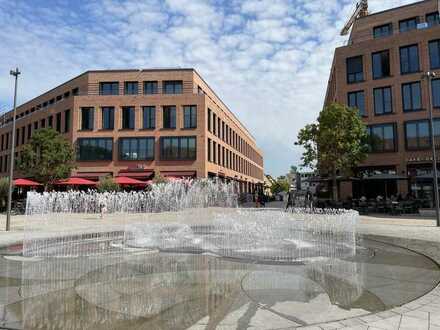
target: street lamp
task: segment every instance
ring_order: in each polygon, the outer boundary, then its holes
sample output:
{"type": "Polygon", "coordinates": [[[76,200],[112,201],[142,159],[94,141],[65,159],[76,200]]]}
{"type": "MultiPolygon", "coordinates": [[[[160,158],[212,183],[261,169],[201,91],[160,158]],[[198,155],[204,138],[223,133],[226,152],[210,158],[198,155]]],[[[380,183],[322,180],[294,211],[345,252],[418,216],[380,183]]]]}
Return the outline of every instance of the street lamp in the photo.
{"type": "Polygon", "coordinates": [[[8,195],[7,213],[6,224],[6,231],[10,230],[11,207],[12,201],[13,179],[14,164],[15,160],[14,158],[15,154],[15,138],[16,116],[16,109],[17,87],[18,77],[21,73],[17,67],[15,70],[11,70],[9,74],[15,77],[14,97],[13,114],[12,139],[10,162],[9,186],[8,195]]]}
{"type": "Polygon", "coordinates": [[[428,85],[429,103],[429,113],[431,133],[432,158],[433,174],[434,191],[435,201],[435,209],[436,213],[437,227],[440,227],[440,220],[439,197],[438,183],[437,166],[437,160],[436,153],[435,136],[433,114],[433,109],[432,86],[432,79],[436,77],[436,72],[428,72],[424,74],[424,78],[427,78],[428,85]]]}

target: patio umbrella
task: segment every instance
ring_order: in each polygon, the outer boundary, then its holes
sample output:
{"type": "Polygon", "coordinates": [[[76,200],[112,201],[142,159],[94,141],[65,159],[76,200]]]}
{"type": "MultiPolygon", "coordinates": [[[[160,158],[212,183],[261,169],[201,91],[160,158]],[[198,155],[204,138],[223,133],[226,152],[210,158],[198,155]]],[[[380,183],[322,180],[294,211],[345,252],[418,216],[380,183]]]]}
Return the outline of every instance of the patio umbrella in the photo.
{"type": "Polygon", "coordinates": [[[31,180],[25,179],[15,179],[14,182],[14,186],[21,187],[30,187],[41,186],[41,184],[37,182],[31,180]]]}
{"type": "Polygon", "coordinates": [[[96,182],[89,180],[81,178],[72,177],[64,180],[60,180],[55,183],[57,185],[67,185],[76,186],[87,185],[89,186],[96,185],[96,182]]]}
{"type": "Polygon", "coordinates": [[[145,185],[146,183],[142,181],[135,179],[127,177],[123,177],[117,177],[114,179],[115,183],[119,184],[120,185],[145,185]]]}

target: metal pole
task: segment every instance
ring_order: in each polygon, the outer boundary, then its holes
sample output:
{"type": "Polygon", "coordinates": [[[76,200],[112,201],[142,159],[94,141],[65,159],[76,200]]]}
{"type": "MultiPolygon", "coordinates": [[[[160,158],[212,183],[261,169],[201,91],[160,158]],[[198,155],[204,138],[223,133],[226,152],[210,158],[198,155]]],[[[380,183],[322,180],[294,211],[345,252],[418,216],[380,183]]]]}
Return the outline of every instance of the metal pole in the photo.
{"type": "Polygon", "coordinates": [[[15,157],[15,143],[16,111],[16,107],[17,89],[18,75],[21,73],[17,67],[14,71],[10,70],[10,74],[15,77],[14,99],[13,114],[12,136],[12,140],[10,160],[9,182],[8,201],[7,210],[6,227],[6,231],[10,231],[11,206],[12,202],[13,180],[13,176],[15,157]]]}
{"type": "Polygon", "coordinates": [[[432,163],[433,169],[433,176],[435,203],[436,218],[437,222],[437,227],[440,227],[440,216],[439,201],[438,178],[436,150],[435,139],[434,123],[433,116],[433,110],[432,87],[432,79],[437,75],[433,72],[427,72],[425,76],[427,77],[428,84],[429,104],[429,113],[430,121],[431,135],[432,155],[433,159],[432,163]]]}

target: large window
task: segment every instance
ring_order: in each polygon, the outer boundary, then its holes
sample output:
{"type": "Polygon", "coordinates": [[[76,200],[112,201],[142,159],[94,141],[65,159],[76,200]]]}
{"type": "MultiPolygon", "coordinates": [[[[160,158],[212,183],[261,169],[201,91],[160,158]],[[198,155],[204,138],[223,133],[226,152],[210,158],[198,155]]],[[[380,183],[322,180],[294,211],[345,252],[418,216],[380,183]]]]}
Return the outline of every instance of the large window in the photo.
{"type": "Polygon", "coordinates": [[[421,121],[414,121],[405,123],[405,134],[406,148],[409,150],[425,149],[430,147],[430,135],[429,120],[423,120],[421,121]]]}
{"type": "Polygon", "coordinates": [[[420,82],[412,82],[414,83],[410,83],[404,84],[402,86],[402,94],[403,110],[406,111],[412,111],[421,110],[422,106],[421,95],[421,86],[420,82]]]}
{"type": "Polygon", "coordinates": [[[184,121],[184,128],[196,128],[197,126],[197,106],[195,105],[191,105],[189,106],[185,106],[183,107],[184,121]]]}
{"type": "Polygon", "coordinates": [[[93,161],[112,160],[113,144],[113,138],[79,138],[77,141],[77,156],[79,161],[93,161]]]}
{"type": "Polygon", "coordinates": [[[390,76],[390,61],[389,52],[390,51],[386,50],[385,51],[377,52],[378,53],[373,53],[372,57],[373,75],[373,79],[378,79],[388,77],[390,76]]]}
{"type": "Polygon", "coordinates": [[[130,106],[128,107],[122,107],[122,129],[134,129],[135,127],[135,108],[130,106]]]}
{"type": "Polygon", "coordinates": [[[162,137],[160,146],[161,150],[161,160],[196,160],[196,137],[162,137]]]}
{"type": "Polygon", "coordinates": [[[357,92],[352,92],[348,93],[348,106],[353,108],[357,108],[359,110],[359,114],[362,116],[366,116],[365,101],[364,91],[355,91],[357,92]]]}
{"type": "Polygon", "coordinates": [[[405,74],[418,72],[420,69],[419,65],[419,61],[418,46],[416,45],[410,45],[412,46],[401,47],[400,50],[400,60],[401,74],[405,74]]]}
{"type": "Polygon", "coordinates": [[[437,11],[433,13],[431,13],[426,15],[426,22],[427,22],[429,27],[432,27],[438,25],[440,21],[439,18],[439,12],[437,11]]]}
{"type": "Polygon", "coordinates": [[[138,82],[136,81],[128,81],[124,83],[124,94],[129,95],[134,95],[138,94],[138,82]]]}
{"type": "Polygon", "coordinates": [[[183,90],[183,83],[180,79],[180,81],[163,81],[163,93],[166,94],[181,94],[183,90]]]}
{"type": "Polygon", "coordinates": [[[155,106],[144,106],[143,109],[143,129],[155,129],[156,115],[156,110],[155,106]]]}
{"type": "Polygon", "coordinates": [[[118,95],[119,93],[119,83],[117,82],[100,82],[100,95],[118,95]]]}
{"type": "Polygon", "coordinates": [[[163,109],[163,128],[169,129],[173,129],[176,128],[176,106],[164,106],[163,109]]]}
{"type": "Polygon", "coordinates": [[[158,82],[156,81],[144,81],[144,94],[157,94],[158,92],[158,82]]]}
{"type": "MultiPolygon", "coordinates": [[[[81,108],[81,129],[84,130],[93,130],[94,126],[94,108],[92,107],[85,107],[81,108]]],[[[41,126],[44,127],[44,125],[41,126]]]]}
{"type": "MultiPolygon", "coordinates": [[[[70,110],[70,109],[64,111],[64,133],[65,133],[69,132],[70,128],[71,119],[70,110]]],[[[37,129],[38,127],[38,122],[35,122],[34,125],[34,129],[37,129]]]]}
{"type": "Polygon", "coordinates": [[[114,107],[102,107],[102,129],[107,130],[113,130],[114,128],[114,107]]]}
{"type": "Polygon", "coordinates": [[[119,156],[120,160],[150,160],[154,159],[154,149],[155,141],[154,137],[144,137],[140,138],[119,138],[119,156]]]}
{"type": "Polygon", "coordinates": [[[418,20],[415,16],[414,18],[407,19],[399,21],[399,28],[400,32],[407,32],[413,30],[414,30],[417,28],[418,20]]]}
{"type": "Polygon", "coordinates": [[[393,152],[397,150],[396,146],[395,129],[395,124],[384,124],[382,125],[376,125],[367,127],[367,131],[369,139],[370,152],[393,152]]]}
{"type": "Polygon", "coordinates": [[[375,27],[374,26],[373,33],[374,38],[379,38],[388,36],[392,35],[393,32],[392,27],[392,23],[387,24],[383,25],[375,27]]]}
{"type": "Polygon", "coordinates": [[[384,87],[382,88],[378,88],[374,89],[373,93],[374,95],[374,110],[376,115],[380,115],[392,113],[393,112],[392,105],[392,94],[391,87],[384,87]]]}
{"type": "Polygon", "coordinates": [[[57,132],[60,132],[61,134],[61,129],[62,113],[60,112],[56,114],[56,128],[57,132]]]}
{"type": "Polygon", "coordinates": [[[364,80],[363,67],[363,60],[362,56],[356,56],[358,57],[347,58],[346,62],[347,72],[347,82],[350,83],[362,82],[364,80]]]}
{"type": "Polygon", "coordinates": [[[432,91],[433,107],[438,108],[440,108],[440,79],[434,79],[436,80],[432,80],[432,91]]]}
{"type": "Polygon", "coordinates": [[[435,40],[430,42],[429,43],[429,49],[430,61],[430,65],[431,69],[439,69],[440,67],[440,40],[435,40]]]}
{"type": "Polygon", "coordinates": [[[207,123],[208,131],[211,132],[212,132],[212,113],[211,109],[208,108],[207,117],[207,123]]]}

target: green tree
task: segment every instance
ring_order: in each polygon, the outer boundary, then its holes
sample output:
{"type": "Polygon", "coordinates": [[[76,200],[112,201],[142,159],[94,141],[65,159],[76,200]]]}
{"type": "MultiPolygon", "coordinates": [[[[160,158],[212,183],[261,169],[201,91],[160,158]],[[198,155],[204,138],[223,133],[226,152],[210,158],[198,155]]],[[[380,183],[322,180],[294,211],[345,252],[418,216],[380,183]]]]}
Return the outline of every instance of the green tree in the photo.
{"type": "Polygon", "coordinates": [[[8,196],[9,188],[9,178],[7,177],[2,177],[4,178],[0,178],[0,208],[3,209],[6,205],[8,196]]]}
{"type": "Polygon", "coordinates": [[[112,178],[107,176],[108,177],[101,178],[97,186],[98,193],[99,192],[115,192],[120,191],[120,187],[112,178]]]}
{"type": "Polygon", "coordinates": [[[155,173],[153,180],[154,185],[155,184],[166,183],[169,181],[166,178],[162,176],[159,170],[156,170],[155,173]]]}
{"type": "Polygon", "coordinates": [[[333,199],[339,200],[337,185],[337,175],[346,175],[350,173],[353,168],[366,158],[368,149],[367,144],[367,136],[366,127],[359,116],[357,109],[347,107],[341,104],[333,103],[322,110],[318,118],[317,123],[309,124],[300,130],[296,144],[302,146],[304,150],[302,158],[303,166],[317,169],[321,175],[328,175],[332,178],[333,186],[333,199]]]}
{"type": "Polygon", "coordinates": [[[18,168],[20,171],[42,183],[46,189],[50,186],[57,180],[69,177],[71,172],[75,168],[74,159],[74,150],[70,142],[55,130],[48,128],[46,129],[41,129],[34,133],[30,141],[23,147],[18,164],[18,168]]]}
{"type": "Polygon", "coordinates": [[[282,176],[278,177],[275,183],[271,186],[271,190],[273,194],[277,194],[281,192],[288,192],[289,190],[289,182],[286,176],[282,176]]]}

